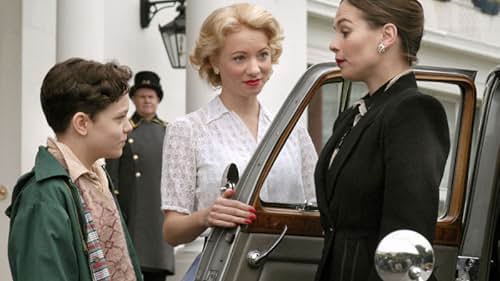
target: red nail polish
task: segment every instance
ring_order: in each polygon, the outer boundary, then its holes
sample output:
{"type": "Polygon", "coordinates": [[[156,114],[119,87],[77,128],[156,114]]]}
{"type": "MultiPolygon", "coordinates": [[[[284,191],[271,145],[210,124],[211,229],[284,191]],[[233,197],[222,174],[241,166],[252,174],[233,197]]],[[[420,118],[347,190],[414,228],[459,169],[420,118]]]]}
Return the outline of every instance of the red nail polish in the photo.
{"type": "Polygon", "coordinates": [[[254,207],[250,207],[249,211],[255,214],[256,213],[256,209],[254,207]]]}
{"type": "Polygon", "coordinates": [[[253,222],[252,221],[248,219],[245,219],[244,223],[245,221],[245,224],[249,224],[253,222]]]}
{"type": "Polygon", "coordinates": [[[256,219],[256,215],[252,213],[249,215],[249,219],[253,221],[254,220],[256,219]]]}

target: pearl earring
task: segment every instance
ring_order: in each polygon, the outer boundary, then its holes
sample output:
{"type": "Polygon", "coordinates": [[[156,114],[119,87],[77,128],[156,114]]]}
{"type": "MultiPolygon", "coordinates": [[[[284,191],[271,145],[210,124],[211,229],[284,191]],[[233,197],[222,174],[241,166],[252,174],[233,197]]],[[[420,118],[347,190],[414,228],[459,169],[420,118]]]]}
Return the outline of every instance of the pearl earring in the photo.
{"type": "Polygon", "coordinates": [[[218,68],[214,67],[213,70],[216,75],[219,75],[220,72],[218,68]]]}
{"type": "Polygon", "coordinates": [[[386,50],[386,49],[385,45],[381,42],[377,45],[377,51],[379,54],[383,54],[386,50]]]}

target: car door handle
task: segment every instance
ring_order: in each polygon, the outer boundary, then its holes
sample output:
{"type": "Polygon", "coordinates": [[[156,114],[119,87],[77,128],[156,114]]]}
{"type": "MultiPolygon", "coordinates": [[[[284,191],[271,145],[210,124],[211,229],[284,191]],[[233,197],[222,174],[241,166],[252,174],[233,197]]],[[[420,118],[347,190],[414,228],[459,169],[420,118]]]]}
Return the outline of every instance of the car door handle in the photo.
{"type": "Polygon", "coordinates": [[[252,250],[248,252],[247,257],[247,261],[251,267],[259,267],[264,261],[267,257],[277,246],[282,240],[284,237],[286,233],[288,228],[286,224],[282,232],[278,238],[271,246],[268,250],[263,253],[260,252],[262,251],[256,250],[252,250]]]}

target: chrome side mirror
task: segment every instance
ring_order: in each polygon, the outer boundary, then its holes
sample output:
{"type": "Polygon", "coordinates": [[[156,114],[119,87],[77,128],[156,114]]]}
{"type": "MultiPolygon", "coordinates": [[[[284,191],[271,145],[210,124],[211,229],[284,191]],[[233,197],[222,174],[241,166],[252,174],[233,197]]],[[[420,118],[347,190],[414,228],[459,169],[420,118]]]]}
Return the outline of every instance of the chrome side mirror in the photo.
{"type": "Polygon", "coordinates": [[[375,252],[374,263],[376,270],[381,279],[385,281],[410,281],[415,280],[420,281],[424,281],[428,280],[432,273],[434,265],[434,254],[432,246],[426,238],[417,232],[410,230],[398,230],[390,233],[381,240],[375,252]]]}

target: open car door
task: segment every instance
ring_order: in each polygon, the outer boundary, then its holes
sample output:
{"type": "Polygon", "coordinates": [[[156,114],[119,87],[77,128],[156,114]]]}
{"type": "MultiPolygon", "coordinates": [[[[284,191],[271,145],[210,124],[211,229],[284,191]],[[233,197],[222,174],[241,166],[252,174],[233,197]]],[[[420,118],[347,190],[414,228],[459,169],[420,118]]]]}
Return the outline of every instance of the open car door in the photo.
{"type": "Polygon", "coordinates": [[[466,214],[464,218],[464,228],[462,241],[457,260],[457,280],[468,280],[495,281],[500,280],[500,65],[488,75],[483,101],[480,124],[477,135],[475,148],[475,160],[471,169],[471,181],[470,194],[467,200],[466,214]]]}
{"type": "MultiPolygon", "coordinates": [[[[318,212],[313,202],[304,202],[300,204],[285,204],[281,202],[266,202],[259,196],[276,159],[289,136],[296,126],[307,126],[318,153],[331,133],[334,121],[338,114],[367,92],[362,84],[354,83],[343,79],[339,68],[332,63],[322,63],[310,67],[300,79],[283,105],[249,163],[236,187],[237,191],[236,199],[254,206],[257,211],[257,220],[250,225],[231,229],[215,229],[207,241],[196,277],[198,281],[232,280],[245,281],[275,281],[279,280],[296,281],[313,280],[321,255],[323,244],[323,235],[318,212]]],[[[476,96],[474,82],[475,72],[461,70],[434,68],[416,68],[415,72],[420,90],[436,97],[441,101],[447,113],[452,144],[448,161],[440,188],[440,206],[435,240],[433,244],[437,257],[436,274],[439,280],[454,280],[456,261],[462,237],[464,207],[472,133],[476,108],[476,96]]]]}

